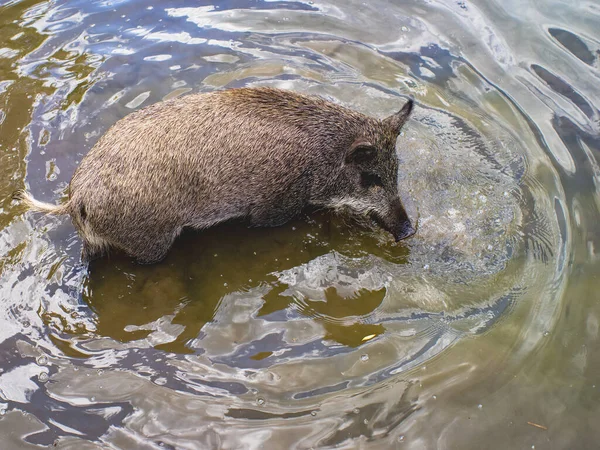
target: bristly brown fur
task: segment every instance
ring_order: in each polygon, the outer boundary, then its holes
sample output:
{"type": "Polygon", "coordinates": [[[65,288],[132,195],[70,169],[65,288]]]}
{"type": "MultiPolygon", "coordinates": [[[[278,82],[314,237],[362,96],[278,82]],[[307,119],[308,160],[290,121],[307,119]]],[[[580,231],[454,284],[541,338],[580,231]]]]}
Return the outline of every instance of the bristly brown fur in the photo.
{"type": "Polygon", "coordinates": [[[122,249],[142,262],[149,263],[162,259],[183,227],[203,229],[233,218],[246,218],[253,226],[275,226],[284,223],[309,205],[325,207],[348,207],[359,213],[376,216],[379,222],[398,239],[408,236],[412,229],[397,192],[397,160],[395,150],[396,139],[412,108],[411,100],[397,113],[382,121],[374,119],[322,99],[271,88],[242,88],[203,94],[196,94],[155,104],[128,115],[110,128],[83,160],[71,180],[69,202],[59,206],[39,202],[23,191],[18,197],[31,209],[52,214],[69,214],[83,239],[85,256],[90,257],[112,246],[122,249]]]}

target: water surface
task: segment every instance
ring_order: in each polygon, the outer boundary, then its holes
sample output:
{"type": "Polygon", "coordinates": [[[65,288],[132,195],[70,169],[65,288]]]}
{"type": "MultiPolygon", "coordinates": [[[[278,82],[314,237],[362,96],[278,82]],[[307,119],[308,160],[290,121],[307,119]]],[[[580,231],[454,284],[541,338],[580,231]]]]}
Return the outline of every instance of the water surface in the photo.
{"type": "Polygon", "coordinates": [[[0,1],[0,432],[4,448],[245,448],[595,448],[600,438],[600,362],[597,247],[600,243],[600,111],[600,7],[596,2],[531,1],[228,1],[199,5],[191,1],[0,1]],[[166,98],[238,86],[273,86],[321,96],[380,119],[399,109],[409,96],[418,103],[398,142],[400,195],[419,228],[414,238],[395,244],[385,232],[325,213],[306,214],[276,229],[251,229],[236,223],[182,236],[163,263],[143,267],[116,253],[85,266],[79,260],[80,242],[68,218],[30,214],[10,199],[13,191],[26,186],[39,200],[61,202],[74,169],[106,129],[128,113],[166,98]]]}

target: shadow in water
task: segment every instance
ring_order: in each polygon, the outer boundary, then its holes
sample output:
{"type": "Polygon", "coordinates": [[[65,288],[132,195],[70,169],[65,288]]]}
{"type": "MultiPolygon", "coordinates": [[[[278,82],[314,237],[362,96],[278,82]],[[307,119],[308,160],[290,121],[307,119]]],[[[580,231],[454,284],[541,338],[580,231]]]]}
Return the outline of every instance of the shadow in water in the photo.
{"type": "Polygon", "coordinates": [[[142,327],[166,316],[175,316],[170,323],[183,326],[183,330],[173,342],[157,345],[163,350],[182,353],[193,352],[185,344],[197,337],[205,324],[215,320],[215,314],[228,294],[247,292],[254,289],[266,290],[258,315],[278,320],[277,312],[289,309],[293,303],[295,312],[322,323],[327,331],[327,338],[352,347],[358,346],[365,335],[383,333],[382,325],[361,323],[360,318],[374,311],[385,297],[385,289],[371,291],[364,289],[347,295],[337,292],[335,286],[325,289],[327,302],[306,298],[297,299],[285,292],[288,286],[277,277],[277,273],[300,266],[330,252],[337,252],[351,258],[366,258],[374,255],[394,263],[406,263],[410,251],[403,243],[396,244],[380,230],[370,232],[345,223],[343,218],[321,213],[304,216],[283,226],[275,228],[249,228],[243,223],[231,223],[200,232],[188,231],[177,240],[167,258],[159,264],[144,266],[123,255],[113,254],[91,262],[84,299],[97,315],[97,334],[125,342],[146,337],[150,332],[150,326],[142,327]]]}

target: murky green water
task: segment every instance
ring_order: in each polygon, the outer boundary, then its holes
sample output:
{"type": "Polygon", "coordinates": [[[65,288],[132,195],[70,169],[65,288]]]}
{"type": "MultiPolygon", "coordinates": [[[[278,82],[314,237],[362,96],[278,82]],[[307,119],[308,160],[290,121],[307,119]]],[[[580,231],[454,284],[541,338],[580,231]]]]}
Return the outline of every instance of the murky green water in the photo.
{"type": "Polygon", "coordinates": [[[596,2],[534,1],[223,1],[214,5],[189,2],[0,0],[0,435],[3,449],[45,447],[86,448],[293,448],[588,449],[600,447],[600,282],[597,249],[600,244],[600,5],[596,2]],[[387,116],[411,95],[419,104],[398,142],[401,194],[411,216],[420,223],[417,236],[395,245],[383,231],[358,227],[345,219],[322,213],[304,216],[277,229],[251,229],[232,224],[180,238],[164,263],[142,267],[117,254],[83,267],[79,260],[80,242],[68,218],[28,214],[11,200],[12,191],[27,186],[38,199],[59,202],[78,163],[108,127],[131,111],[176,95],[249,85],[269,85],[319,95],[379,118],[387,116]]]}

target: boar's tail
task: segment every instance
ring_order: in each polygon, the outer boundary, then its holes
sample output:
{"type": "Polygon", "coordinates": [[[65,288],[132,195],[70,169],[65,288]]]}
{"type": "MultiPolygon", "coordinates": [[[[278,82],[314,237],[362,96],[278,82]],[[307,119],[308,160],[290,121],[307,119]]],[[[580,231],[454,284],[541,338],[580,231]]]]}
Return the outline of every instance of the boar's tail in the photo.
{"type": "Polygon", "coordinates": [[[41,212],[47,214],[58,215],[65,214],[69,212],[69,204],[57,205],[54,204],[41,202],[37,200],[28,192],[24,190],[17,190],[13,195],[13,199],[19,201],[29,209],[37,212],[41,212]]]}

